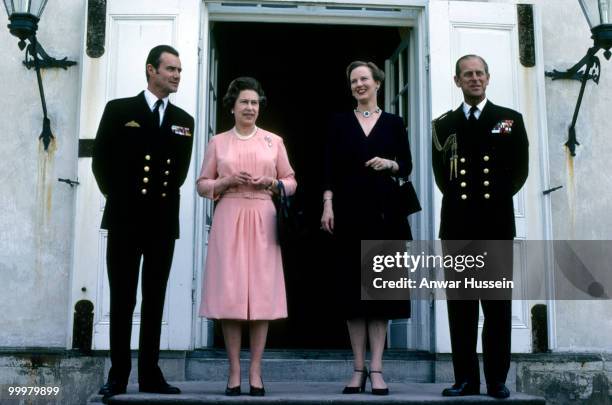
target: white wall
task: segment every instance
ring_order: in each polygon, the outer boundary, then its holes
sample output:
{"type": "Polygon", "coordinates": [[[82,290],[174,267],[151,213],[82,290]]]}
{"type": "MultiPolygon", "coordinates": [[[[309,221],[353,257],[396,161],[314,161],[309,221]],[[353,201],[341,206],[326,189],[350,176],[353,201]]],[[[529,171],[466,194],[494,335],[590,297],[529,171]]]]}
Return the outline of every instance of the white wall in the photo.
{"type": "MultiPolygon", "coordinates": [[[[567,156],[563,148],[579,92],[580,83],[576,81],[554,81],[547,79],[546,85],[550,173],[550,186],[564,185],[563,189],[551,195],[554,238],[558,240],[568,239],[591,240],[612,240],[612,132],[610,128],[612,97],[612,61],[607,61],[599,52],[602,68],[600,84],[588,83],[576,128],[578,140],[581,144],[573,161],[574,173],[573,182],[570,173],[567,156]]],[[[547,71],[567,69],[581,59],[592,44],[589,28],[577,0],[537,0],[536,4],[540,8],[543,18],[544,65],[547,71]]],[[[557,328],[557,345],[559,350],[599,350],[612,351],[612,301],[557,301],[556,306],[557,328]]]]}
{"type": "MultiPolygon", "coordinates": [[[[74,191],[56,178],[76,178],[78,100],[80,81],[78,66],[63,70],[44,71],[44,83],[52,129],[57,138],[56,150],[48,154],[40,152],[37,138],[40,133],[42,115],[35,74],[22,66],[23,54],[6,28],[7,17],[0,11],[0,52],[3,56],[0,134],[0,347],[15,346],[65,347],[73,238],[74,208],[74,191]]],[[[551,186],[564,185],[563,189],[552,194],[554,239],[612,239],[612,216],[609,209],[612,196],[612,135],[609,124],[612,101],[612,62],[602,58],[602,77],[599,87],[589,82],[577,127],[578,139],[582,144],[574,161],[575,194],[571,193],[566,154],[563,148],[579,89],[579,82],[547,80],[546,84],[549,152],[551,186]]],[[[543,15],[544,66],[546,70],[567,68],[580,59],[592,43],[586,22],[576,0],[534,0],[543,15]]],[[[565,350],[612,350],[612,302],[558,301],[556,307],[558,349],[565,350]]],[[[62,0],[48,3],[39,28],[39,39],[51,55],[78,60],[82,52],[85,0],[62,0]]]]}
{"type": "MultiPolygon", "coordinates": [[[[74,190],[64,183],[58,183],[57,177],[75,179],[77,156],[77,112],[79,89],[79,66],[73,66],[68,70],[56,69],[43,71],[43,80],[51,126],[57,141],[48,154],[43,152],[38,139],[42,126],[42,112],[35,72],[27,70],[22,64],[24,54],[17,46],[18,39],[10,35],[6,26],[8,20],[3,6],[0,15],[0,54],[4,55],[1,74],[2,89],[0,134],[0,347],[28,346],[61,347],[66,345],[67,310],[73,239],[74,204],[74,190]]],[[[84,0],[49,1],[39,24],[38,38],[51,56],[79,61],[82,51],[84,0]]]]}

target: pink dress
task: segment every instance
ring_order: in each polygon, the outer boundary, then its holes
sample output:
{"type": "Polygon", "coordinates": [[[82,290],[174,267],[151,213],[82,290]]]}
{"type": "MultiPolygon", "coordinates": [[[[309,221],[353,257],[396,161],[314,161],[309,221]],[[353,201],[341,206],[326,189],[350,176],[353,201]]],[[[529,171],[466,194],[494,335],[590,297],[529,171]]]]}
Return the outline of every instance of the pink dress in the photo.
{"type": "MultiPolygon", "coordinates": [[[[228,189],[217,198],[209,241],[203,280],[203,292],[199,315],[214,319],[257,320],[270,320],[288,317],[281,253],[277,240],[276,212],[272,199],[272,192],[267,190],[257,190],[250,184],[228,189]]],[[[200,176],[197,181],[197,191],[203,197],[215,199],[215,185],[219,179],[241,171],[249,172],[253,177],[268,176],[282,181],[289,196],[294,193],[297,185],[282,138],[260,128],[252,138],[246,140],[240,139],[231,131],[218,134],[211,139],[206,150],[200,176]]]]}

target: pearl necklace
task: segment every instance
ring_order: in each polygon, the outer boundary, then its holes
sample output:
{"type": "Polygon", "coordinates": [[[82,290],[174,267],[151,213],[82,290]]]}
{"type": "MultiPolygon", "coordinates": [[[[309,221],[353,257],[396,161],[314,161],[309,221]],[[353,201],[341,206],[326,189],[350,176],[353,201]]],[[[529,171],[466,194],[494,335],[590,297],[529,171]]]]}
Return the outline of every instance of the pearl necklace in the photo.
{"type": "Polygon", "coordinates": [[[369,118],[372,114],[377,113],[381,113],[381,109],[379,107],[375,107],[377,108],[372,112],[368,111],[370,110],[360,111],[359,109],[355,108],[354,111],[356,113],[362,114],[365,118],[369,118]]]}
{"type": "Polygon", "coordinates": [[[255,126],[253,131],[250,134],[246,135],[240,135],[234,126],[232,129],[237,138],[241,140],[247,140],[251,138],[257,133],[258,129],[259,128],[255,126]]]}

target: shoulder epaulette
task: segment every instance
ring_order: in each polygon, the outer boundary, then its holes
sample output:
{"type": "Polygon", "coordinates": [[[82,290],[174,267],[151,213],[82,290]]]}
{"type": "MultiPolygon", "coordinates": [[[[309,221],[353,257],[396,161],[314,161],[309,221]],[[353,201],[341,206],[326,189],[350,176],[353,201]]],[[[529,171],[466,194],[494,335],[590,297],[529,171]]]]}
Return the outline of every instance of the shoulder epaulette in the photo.
{"type": "Polygon", "coordinates": [[[433,120],[433,122],[437,122],[447,117],[453,110],[449,110],[441,115],[437,118],[433,120]]]}

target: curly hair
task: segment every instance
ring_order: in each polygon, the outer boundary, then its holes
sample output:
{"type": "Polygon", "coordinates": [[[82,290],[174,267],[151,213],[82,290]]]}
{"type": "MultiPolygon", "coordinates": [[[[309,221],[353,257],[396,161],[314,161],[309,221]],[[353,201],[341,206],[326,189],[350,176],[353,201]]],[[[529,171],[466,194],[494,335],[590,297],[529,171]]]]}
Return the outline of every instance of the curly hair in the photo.
{"type": "Polygon", "coordinates": [[[256,92],[259,97],[259,103],[261,108],[265,107],[267,100],[261,85],[257,80],[251,77],[238,77],[229,84],[227,91],[223,98],[223,104],[224,108],[231,110],[234,106],[237,99],[241,91],[246,90],[251,90],[256,92]]]}

